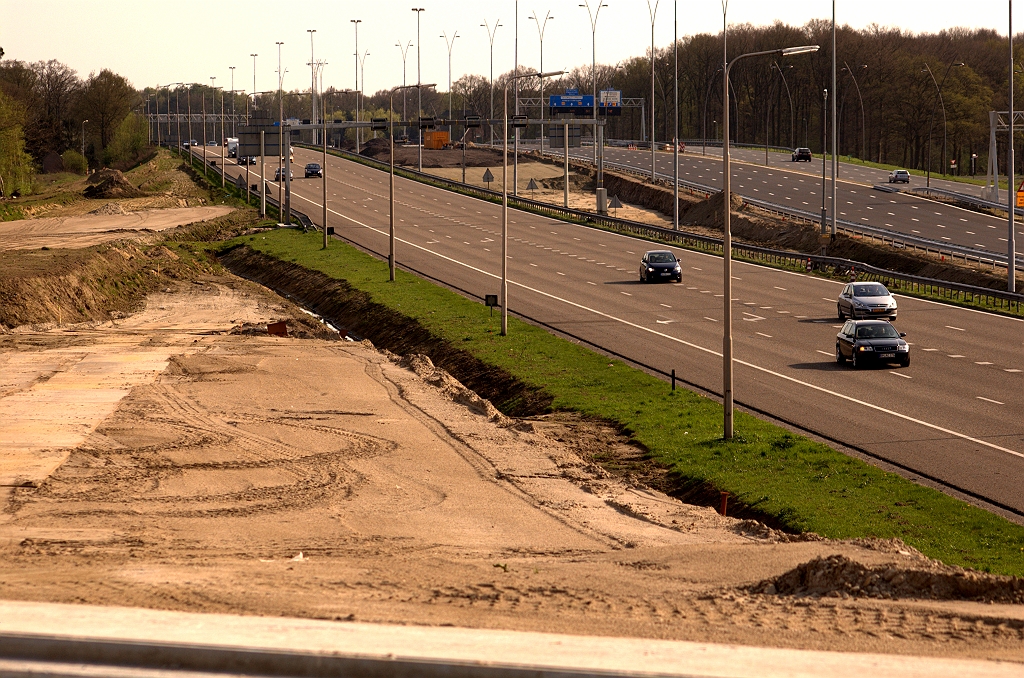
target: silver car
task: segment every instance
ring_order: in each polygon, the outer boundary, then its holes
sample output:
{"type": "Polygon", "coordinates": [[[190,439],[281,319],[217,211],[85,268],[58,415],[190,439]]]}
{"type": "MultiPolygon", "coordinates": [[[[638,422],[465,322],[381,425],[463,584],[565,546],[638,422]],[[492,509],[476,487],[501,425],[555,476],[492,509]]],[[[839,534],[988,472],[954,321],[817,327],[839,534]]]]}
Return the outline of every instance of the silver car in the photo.
{"type": "Polygon", "coordinates": [[[839,320],[865,318],[886,318],[890,320],[895,320],[897,316],[897,302],[883,284],[875,282],[856,282],[845,285],[837,301],[837,312],[839,320]]]}
{"type": "Polygon", "coordinates": [[[889,174],[888,183],[910,183],[910,173],[906,170],[898,170],[892,170],[889,174]]]}

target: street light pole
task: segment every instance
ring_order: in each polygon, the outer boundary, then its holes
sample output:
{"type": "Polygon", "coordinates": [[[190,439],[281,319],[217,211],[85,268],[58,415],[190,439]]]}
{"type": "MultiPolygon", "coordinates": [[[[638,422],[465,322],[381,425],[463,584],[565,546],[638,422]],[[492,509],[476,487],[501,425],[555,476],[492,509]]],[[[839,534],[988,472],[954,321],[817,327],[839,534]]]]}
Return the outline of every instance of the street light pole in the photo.
{"type": "MultiPolygon", "coordinates": [[[[535,21],[538,30],[540,50],[540,71],[543,72],[544,68],[543,64],[544,52],[543,45],[547,21],[554,19],[548,10],[542,23],[534,11],[530,18],[535,21]]],[[[540,148],[542,155],[544,149],[545,127],[543,122],[545,109],[544,100],[544,79],[540,80],[540,117],[541,123],[540,144],[540,148]]]]}
{"type": "MultiPolygon", "coordinates": [[[[360,86],[360,61],[358,45],[358,27],[361,22],[361,19],[354,19],[349,21],[354,24],[355,32],[355,82],[355,90],[359,93],[362,89],[360,86]]],[[[360,152],[361,130],[358,126],[355,131],[356,141],[356,146],[355,151],[357,155],[360,152]]],[[[360,96],[357,92],[355,111],[356,121],[360,122],[360,96]]]]}
{"type": "MultiPolygon", "coordinates": [[[[256,59],[258,54],[254,53],[249,55],[253,58],[253,90],[254,94],[257,91],[256,86],[256,59]]],[[[246,121],[247,127],[250,123],[248,112],[248,103],[247,104],[247,119],[246,121]]],[[[253,103],[254,110],[256,105],[256,100],[254,96],[253,103]]]]}
{"type": "MultiPolygon", "coordinates": [[[[361,81],[363,81],[363,87],[365,87],[364,78],[365,58],[370,54],[367,49],[359,60],[359,76],[361,81]]],[[[363,92],[363,88],[360,88],[356,95],[361,103],[364,96],[363,92]]],[[[360,119],[361,117],[361,107],[358,112],[360,119]]],[[[357,139],[357,154],[358,152],[358,141],[357,139]]],[[[357,128],[358,133],[361,128],[357,128]]]]}
{"type": "Polygon", "coordinates": [[[231,108],[232,120],[232,137],[237,136],[235,125],[235,101],[234,76],[235,66],[229,67],[231,74],[231,86],[232,104],[231,108]]]}
{"type": "Polygon", "coordinates": [[[500,19],[495,21],[495,25],[492,30],[487,21],[480,26],[485,27],[489,37],[490,47],[490,120],[488,126],[490,129],[490,144],[493,148],[494,142],[494,128],[493,124],[494,114],[494,91],[493,87],[494,81],[494,41],[497,29],[501,26],[500,19]]]}
{"type": "Polygon", "coordinates": [[[403,64],[403,81],[402,85],[403,95],[403,113],[402,120],[408,122],[406,103],[406,62],[408,49],[413,45],[411,40],[404,46],[400,43],[396,43],[396,46],[399,47],[402,54],[403,64]]]}
{"type": "MultiPolygon", "coordinates": [[[[418,152],[418,171],[422,173],[422,156],[423,132],[418,120],[422,113],[422,104],[421,87],[417,87],[417,124],[418,144],[417,148],[418,152]]],[[[421,19],[421,15],[425,8],[411,8],[417,15],[417,38],[416,42],[417,50],[417,85],[421,85],[421,41],[420,37],[421,19]]]]}
{"type": "MultiPolygon", "coordinates": [[[[773,60],[773,67],[779,72],[784,84],[789,102],[789,106],[791,122],[789,139],[791,148],[795,148],[795,139],[794,126],[795,122],[794,117],[794,110],[792,96],[782,69],[779,66],[776,61],[773,60]]],[[[787,66],[787,68],[792,68],[792,66],[787,66]]]]}
{"type": "Polygon", "coordinates": [[[827,154],[828,127],[827,120],[829,90],[824,88],[823,92],[824,100],[822,122],[822,177],[821,190],[822,198],[820,234],[825,234],[828,228],[826,200],[827,190],[827,181],[826,176],[827,164],[826,160],[827,154]]]}
{"type": "Polygon", "coordinates": [[[674,117],[673,156],[674,160],[673,183],[674,198],[673,203],[673,229],[679,231],[679,103],[678,82],[679,78],[678,65],[678,0],[674,0],[674,36],[673,43],[674,65],[674,117]]]}
{"type": "MultiPolygon", "coordinates": [[[[82,121],[82,155],[84,159],[85,157],[86,146],[85,127],[86,123],[90,122],[90,120],[86,119],[82,121]]],[[[86,161],[87,165],[86,170],[86,174],[88,174],[88,162],[86,161]]]]}
{"type": "Polygon", "coordinates": [[[281,55],[283,43],[279,41],[275,43],[278,47],[279,57],[279,66],[278,70],[279,80],[279,86],[278,90],[279,98],[279,114],[280,112],[278,133],[279,143],[278,198],[279,222],[283,216],[281,209],[283,207],[284,163],[284,126],[283,93],[283,83],[284,73],[282,69],[281,55]]]}
{"type": "MultiPolygon", "coordinates": [[[[941,82],[937,82],[929,66],[926,61],[925,67],[921,72],[927,72],[932,80],[937,92],[937,97],[936,101],[941,107],[943,114],[943,125],[944,129],[943,148],[943,169],[945,162],[946,136],[946,115],[942,93],[942,88],[952,68],[957,67],[964,66],[964,63],[951,63],[948,65],[941,82]]],[[[932,136],[932,129],[934,120],[935,106],[934,103],[930,118],[926,176],[926,187],[930,187],[930,183],[932,136]]]]}
{"type": "MultiPolygon", "coordinates": [[[[861,114],[861,141],[860,156],[862,160],[867,160],[866,155],[865,128],[865,115],[863,101],[858,82],[852,70],[844,60],[844,69],[850,76],[854,83],[857,93],[859,101],[861,114]]],[[[869,67],[865,64],[858,67],[864,69],[869,67]]]]}
{"type": "MultiPolygon", "coordinates": [[[[596,167],[598,160],[597,135],[597,117],[598,113],[597,106],[596,73],[596,27],[601,8],[607,7],[607,4],[601,2],[601,0],[597,0],[596,6],[596,10],[592,10],[589,4],[589,0],[584,0],[584,4],[578,5],[587,9],[592,29],[592,81],[593,109],[593,121],[594,149],[593,160],[596,167]]],[[[601,188],[600,181],[597,188],[601,188]]]]}
{"type": "MultiPolygon", "coordinates": [[[[707,107],[710,95],[710,91],[715,80],[715,76],[723,70],[720,66],[711,77],[708,84],[704,101],[702,124],[702,156],[706,154],[706,129],[707,107]]],[[[717,131],[715,135],[717,139],[717,131]]]]}
{"type": "Polygon", "coordinates": [[[814,52],[820,48],[815,45],[810,45],[742,54],[729,62],[726,49],[727,24],[726,19],[726,3],[723,3],[723,198],[723,285],[724,291],[723,308],[723,399],[724,411],[723,436],[725,440],[732,440],[734,433],[733,417],[734,411],[733,378],[733,349],[731,303],[732,276],[731,237],[731,196],[729,140],[729,75],[732,67],[742,59],[756,56],[771,55],[786,56],[814,52]]]}
{"type": "Polygon", "coordinates": [[[451,76],[452,78],[452,50],[454,45],[455,39],[459,37],[457,30],[449,41],[446,32],[443,31],[441,37],[445,39],[448,53],[448,81],[449,103],[449,123],[448,127],[449,135],[449,139],[451,142],[452,128],[451,121],[454,117],[451,76]]]}
{"type": "MultiPolygon", "coordinates": [[[[316,117],[316,64],[314,54],[314,34],[317,29],[306,29],[310,36],[311,52],[310,66],[311,68],[311,87],[310,91],[311,107],[311,123],[315,126],[317,122],[316,117]]],[[[313,137],[313,145],[317,143],[316,135],[317,129],[314,127],[312,131],[313,137]]]]}
{"type": "Polygon", "coordinates": [[[509,86],[519,79],[525,77],[537,77],[542,78],[561,75],[565,73],[563,71],[549,73],[535,72],[521,74],[515,72],[504,86],[503,95],[503,162],[502,185],[502,217],[501,276],[500,304],[502,309],[501,322],[501,336],[507,336],[508,285],[507,272],[508,211],[508,105],[507,98],[509,86]]]}
{"type": "Polygon", "coordinates": [[[394,147],[394,93],[398,90],[403,90],[414,88],[435,87],[435,84],[423,85],[419,84],[413,85],[405,85],[393,88],[390,93],[389,124],[390,149],[389,194],[389,281],[394,282],[396,274],[396,243],[395,220],[395,170],[394,147]]]}
{"type": "Polygon", "coordinates": [[[651,0],[647,0],[651,25],[651,91],[650,114],[651,132],[650,136],[651,150],[651,182],[656,183],[656,165],[655,136],[656,132],[655,115],[655,19],[660,0],[656,0],[652,8],[651,0]]]}
{"type": "Polygon", "coordinates": [[[1008,127],[1007,175],[1008,181],[1008,229],[1007,244],[1008,259],[1007,288],[1010,293],[1015,292],[1015,270],[1016,266],[1015,237],[1014,142],[1014,83],[1015,71],[1013,47],[1012,16],[1012,0],[1008,0],[1008,24],[1009,60],[1008,105],[1009,110],[1008,127]]]}

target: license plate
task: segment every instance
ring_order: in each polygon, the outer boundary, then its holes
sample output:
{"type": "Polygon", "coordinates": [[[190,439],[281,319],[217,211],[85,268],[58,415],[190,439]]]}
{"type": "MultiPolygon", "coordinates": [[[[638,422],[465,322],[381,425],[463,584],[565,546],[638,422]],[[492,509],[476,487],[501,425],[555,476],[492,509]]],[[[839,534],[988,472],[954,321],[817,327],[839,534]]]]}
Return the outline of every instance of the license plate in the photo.
{"type": "Polygon", "coordinates": [[[875,313],[881,313],[885,312],[886,309],[872,309],[872,312],[875,313]]]}
{"type": "Polygon", "coordinates": [[[896,357],[895,353],[887,353],[883,354],[880,354],[879,357],[884,359],[885,358],[894,358],[896,357]]]}
{"type": "Polygon", "coordinates": [[[663,276],[668,276],[672,274],[669,272],[661,272],[660,275],[663,276]]]}

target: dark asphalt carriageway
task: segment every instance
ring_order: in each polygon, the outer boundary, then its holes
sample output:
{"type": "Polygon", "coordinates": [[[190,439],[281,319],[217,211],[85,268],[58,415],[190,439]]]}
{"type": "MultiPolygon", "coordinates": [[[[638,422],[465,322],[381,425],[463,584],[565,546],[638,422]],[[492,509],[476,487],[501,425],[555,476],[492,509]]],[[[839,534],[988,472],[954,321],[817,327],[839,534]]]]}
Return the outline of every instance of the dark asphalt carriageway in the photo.
{"type": "MultiPolygon", "coordinates": [[[[735,390],[737,402],[1024,515],[1024,371],[1024,323],[1017,320],[901,296],[898,327],[912,344],[912,365],[905,369],[887,367],[857,371],[834,362],[837,282],[738,262],[734,269],[735,390]]],[[[721,258],[677,248],[683,270],[683,284],[643,285],[638,282],[639,257],[652,243],[512,210],[509,219],[510,311],[666,372],[674,368],[681,378],[709,392],[721,392],[722,299],[721,258]]],[[[396,182],[397,261],[403,266],[480,297],[498,291],[501,207],[399,178],[396,182]]],[[[328,169],[329,223],[340,237],[386,257],[388,225],[388,174],[331,156],[328,169]]],[[[319,222],[321,213],[321,180],[293,180],[293,206],[319,222]]],[[[318,152],[296,149],[296,168],[323,158],[318,152]]],[[[229,175],[243,169],[228,163],[229,175]]]]}

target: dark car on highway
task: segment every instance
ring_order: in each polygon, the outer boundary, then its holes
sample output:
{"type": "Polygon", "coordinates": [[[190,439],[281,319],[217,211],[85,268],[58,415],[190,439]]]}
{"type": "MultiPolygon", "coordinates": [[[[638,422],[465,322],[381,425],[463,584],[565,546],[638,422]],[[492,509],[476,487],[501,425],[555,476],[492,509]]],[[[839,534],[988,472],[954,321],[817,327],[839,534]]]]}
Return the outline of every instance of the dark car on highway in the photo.
{"type": "Polygon", "coordinates": [[[811,162],[813,158],[810,148],[796,148],[792,153],[791,158],[793,162],[804,161],[811,162]]]}
{"type": "Polygon", "coordinates": [[[640,264],[639,275],[640,282],[656,282],[664,280],[673,280],[677,282],[682,282],[679,261],[671,251],[649,251],[644,254],[640,264]]]}
{"type": "MultiPolygon", "coordinates": [[[[285,175],[285,172],[280,168],[275,169],[275,175],[274,182],[280,182],[285,175]]],[[[289,180],[294,178],[294,173],[289,170],[287,174],[287,177],[289,180]]]]}
{"type": "Polygon", "coordinates": [[[836,362],[841,364],[850,359],[854,368],[859,368],[869,363],[897,363],[904,367],[910,365],[909,344],[903,339],[906,335],[897,331],[887,320],[848,320],[837,335],[835,351],[836,362]]]}
{"type": "Polygon", "coordinates": [[[857,282],[846,284],[840,294],[837,301],[837,313],[839,321],[848,318],[855,319],[859,317],[868,318],[887,318],[892,321],[896,319],[898,310],[896,301],[884,285],[874,282],[857,282]]]}
{"type": "Polygon", "coordinates": [[[311,177],[322,178],[323,176],[322,169],[320,165],[316,163],[310,163],[305,166],[304,170],[304,174],[305,178],[313,178],[311,177]]]}

